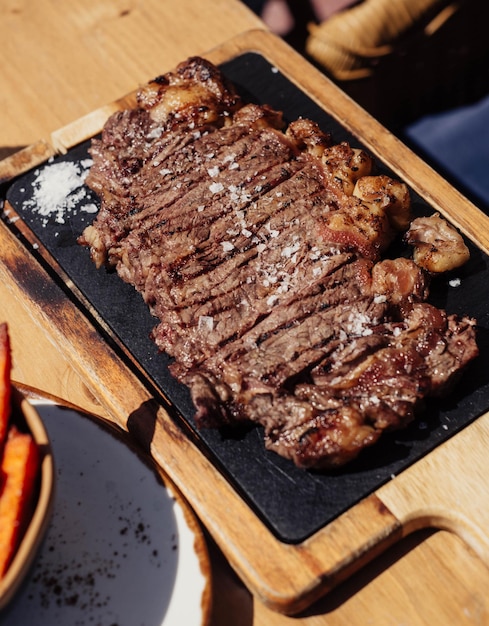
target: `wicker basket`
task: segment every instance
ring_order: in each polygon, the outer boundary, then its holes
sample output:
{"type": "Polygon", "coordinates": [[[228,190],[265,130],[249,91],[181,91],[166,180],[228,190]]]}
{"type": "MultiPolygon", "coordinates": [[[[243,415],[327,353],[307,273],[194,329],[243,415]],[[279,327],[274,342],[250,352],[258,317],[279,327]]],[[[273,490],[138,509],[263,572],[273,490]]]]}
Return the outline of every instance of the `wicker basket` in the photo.
{"type": "Polygon", "coordinates": [[[370,76],[380,59],[393,53],[397,43],[414,29],[429,37],[459,10],[459,4],[442,0],[366,0],[348,9],[342,11],[319,25],[311,24],[309,28],[310,35],[306,43],[306,52],[326,67],[332,75],[341,80],[349,80],[370,76]]]}
{"type": "Polygon", "coordinates": [[[406,123],[422,114],[462,104],[486,94],[489,88],[488,60],[489,56],[489,39],[486,32],[489,15],[489,2],[482,0],[364,0],[318,24],[310,24],[305,52],[319,67],[369,111],[388,126],[406,123]]]}

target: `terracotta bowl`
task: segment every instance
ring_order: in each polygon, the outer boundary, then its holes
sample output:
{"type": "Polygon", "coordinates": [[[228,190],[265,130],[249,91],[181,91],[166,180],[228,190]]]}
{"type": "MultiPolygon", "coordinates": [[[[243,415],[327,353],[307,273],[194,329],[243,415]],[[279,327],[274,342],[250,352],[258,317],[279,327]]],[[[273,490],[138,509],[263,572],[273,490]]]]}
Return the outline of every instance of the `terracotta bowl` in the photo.
{"type": "Polygon", "coordinates": [[[55,481],[54,462],[50,442],[46,430],[38,413],[35,409],[19,391],[14,388],[12,392],[13,420],[23,424],[32,435],[39,448],[40,454],[40,460],[39,479],[31,518],[15,554],[4,577],[0,582],[0,611],[8,604],[19,588],[30,570],[49,525],[53,507],[55,481]]]}

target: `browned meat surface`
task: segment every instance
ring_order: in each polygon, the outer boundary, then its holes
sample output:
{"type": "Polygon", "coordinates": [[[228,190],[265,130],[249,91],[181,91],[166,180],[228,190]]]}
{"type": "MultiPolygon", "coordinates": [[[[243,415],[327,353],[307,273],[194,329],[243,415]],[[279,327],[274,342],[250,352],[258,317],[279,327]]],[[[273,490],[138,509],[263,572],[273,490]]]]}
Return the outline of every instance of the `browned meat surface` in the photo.
{"type": "Polygon", "coordinates": [[[439,273],[449,271],[466,263],[470,255],[469,251],[459,233],[437,213],[429,217],[421,217],[412,221],[406,234],[406,239],[414,248],[413,258],[419,266],[432,273],[439,273]]]}
{"type": "MultiPolygon", "coordinates": [[[[386,176],[374,176],[372,158],[345,143],[337,145],[310,120],[298,119],[285,128],[280,114],[268,107],[242,103],[214,66],[195,57],[141,90],[136,109],[115,114],[106,124],[101,139],[93,141],[91,152],[94,162],[87,182],[101,197],[101,212],[80,238],[97,264],[111,266],[139,291],[157,320],[153,333],[155,344],[175,358],[170,371],[190,388],[199,427],[214,427],[244,421],[263,425],[266,446],[304,468],[328,468],[344,464],[378,440],[384,430],[403,427],[413,419],[425,396],[447,393],[465,366],[477,355],[473,319],[452,317],[426,303],[430,271],[417,259],[382,259],[382,254],[397,233],[408,229],[411,221],[409,193],[405,185],[386,176]]],[[[449,224],[415,222],[407,237],[412,244],[430,240],[435,229],[437,250],[445,232],[456,242],[449,224]]]]}

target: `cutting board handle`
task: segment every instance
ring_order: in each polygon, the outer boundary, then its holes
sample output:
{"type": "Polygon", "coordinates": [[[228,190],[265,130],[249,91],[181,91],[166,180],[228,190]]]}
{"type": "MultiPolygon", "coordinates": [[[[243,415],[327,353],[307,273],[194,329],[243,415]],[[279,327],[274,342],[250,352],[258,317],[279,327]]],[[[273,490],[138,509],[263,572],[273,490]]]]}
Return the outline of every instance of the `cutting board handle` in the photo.
{"type": "Polygon", "coordinates": [[[448,530],[456,534],[477,553],[484,562],[489,566],[489,413],[487,413],[450,439],[380,489],[377,493],[378,497],[401,524],[405,535],[421,528],[431,527],[448,530]]]}

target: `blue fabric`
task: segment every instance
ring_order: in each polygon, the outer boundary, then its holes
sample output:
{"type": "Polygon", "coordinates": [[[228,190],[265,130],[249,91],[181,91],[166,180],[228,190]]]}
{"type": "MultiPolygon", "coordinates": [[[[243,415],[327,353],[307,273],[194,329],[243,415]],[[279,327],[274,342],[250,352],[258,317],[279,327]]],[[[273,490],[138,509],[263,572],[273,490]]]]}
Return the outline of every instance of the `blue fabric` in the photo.
{"type": "Polygon", "coordinates": [[[434,115],[426,116],[407,127],[405,133],[408,140],[413,143],[414,148],[418,147],[432,160],[434,165],[440,165],[453,179],[454,185],[458,180],[463,192],[464,188],[485,206],[480,208],[489,208],[489,96],[474,104],[434,115]]]}

